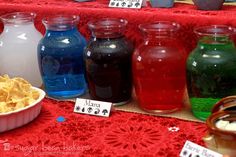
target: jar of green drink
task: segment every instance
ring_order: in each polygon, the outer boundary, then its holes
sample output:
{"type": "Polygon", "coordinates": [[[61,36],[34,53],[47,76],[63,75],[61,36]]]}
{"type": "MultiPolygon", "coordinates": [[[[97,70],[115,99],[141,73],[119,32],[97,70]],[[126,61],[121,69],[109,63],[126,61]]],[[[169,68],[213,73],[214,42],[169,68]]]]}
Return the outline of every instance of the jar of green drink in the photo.
{"type": "Polygon", "coordinates": [[[197,46],[193,51],[188,57],[187,62],[187,83],[188,93],[192,109],[193,115],[199,119],[204,120],[211,114],[211,110],[214,104],[219,100],[224,97],[236,94],[236,49],[231,37],[234,33],[234,28],[226,26],[220,25],[215,25],[211,26],[199,27],[193,31],[199,36],[199,40],[197,46]]]}

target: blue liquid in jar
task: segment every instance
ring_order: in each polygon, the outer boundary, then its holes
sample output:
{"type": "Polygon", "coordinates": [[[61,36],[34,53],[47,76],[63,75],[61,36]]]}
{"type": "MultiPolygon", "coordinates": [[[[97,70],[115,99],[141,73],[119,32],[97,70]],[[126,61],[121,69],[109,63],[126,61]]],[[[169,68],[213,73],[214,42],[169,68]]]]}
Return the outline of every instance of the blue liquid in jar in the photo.
{"type": "Polygon", "coordinates": [[[46,93],[47,92],[48,96],[60,99],[76,97],[85,93],[87,89],[84,73],[83,52],[84,48],[86,45],[86,41],[82,35],[78,32],[76,28],[64,31],[57,31],[47,30],[45,37],[41,40],[38,46],[38,54],[39,64],[40,70],[45,88],[46,93]]]}

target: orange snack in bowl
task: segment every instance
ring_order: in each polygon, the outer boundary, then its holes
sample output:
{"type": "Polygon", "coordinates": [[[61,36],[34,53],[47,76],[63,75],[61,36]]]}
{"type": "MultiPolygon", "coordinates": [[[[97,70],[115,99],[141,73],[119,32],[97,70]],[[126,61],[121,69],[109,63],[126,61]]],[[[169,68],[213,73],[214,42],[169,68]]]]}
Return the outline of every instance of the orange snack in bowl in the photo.
{"type": "Polygon", "coordinates": [[[29,105],[35,101],[39,98],[39,92],[32,88],[31,84],[27,81],[22,78],[18,77],[12,78],[12,79],[7,75],[3,75],[5,76],[0,76],[0,114],[10,112],[18,109],[23,108],[29,105]]]}

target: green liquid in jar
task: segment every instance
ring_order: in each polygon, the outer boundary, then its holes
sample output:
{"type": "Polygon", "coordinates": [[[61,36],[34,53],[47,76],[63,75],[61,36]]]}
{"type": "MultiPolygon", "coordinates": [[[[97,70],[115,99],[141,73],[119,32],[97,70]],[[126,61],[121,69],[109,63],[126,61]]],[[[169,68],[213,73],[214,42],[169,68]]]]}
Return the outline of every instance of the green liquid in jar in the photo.
{"type": "Polygon", "coordinates": [[[187,81],[188,93],[192,107],[192,111],[195,117],[199,119],[204,120],[210,115],[214,104],[219,100],[224,97],[236,94],[236,51],[233,43],[227,38],[219,37],[212,41],[207,38],[203,38],[198,44],[197,48],[189,56],[187,62],[187,81]],[[208,39],[210,42],[208,44],[208,39]]]}
{"type": "Polygon", "coordinates": [[[220,98],[196,98],[192,97],[191,99],[190,97],[190,103],[191,101],[193,115],[199,119],[203,120],[207,119],[208,115],[209,117],[211,113],[211,109],[212,109],[214,104],[220,100],[220,98]]]}

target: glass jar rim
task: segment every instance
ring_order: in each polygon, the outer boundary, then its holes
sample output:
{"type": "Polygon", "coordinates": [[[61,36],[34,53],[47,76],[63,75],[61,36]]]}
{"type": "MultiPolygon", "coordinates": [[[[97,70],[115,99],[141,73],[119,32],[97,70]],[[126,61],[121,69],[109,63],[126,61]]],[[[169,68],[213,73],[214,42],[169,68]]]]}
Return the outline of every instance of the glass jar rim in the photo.
{"type": "Polygon", "coordinates": [[[68,29],[68,26],[72,26],[76,25],[79,21],[79,16],[75,15],[68,15],[61,14],[57,15],[53,15],[49,16],[43,18],[42,21],[45,26],[49,28],[53,28],[57,30],[64,30],[68,29]]]}
{"type": "Polygon", "coordinates": [[[103,19],[93,20],[88,22],[88,25],[90,29],[94,30],[99,29],[103,29],[108,30],[116,28],[122,28],[126,27],[126,26],[128,23],[128,21],[124,19],[120,18],[101,18],[103,19]]]}
{"type": "Polygon", "coordinates": [[[8,13],[1,16],[0,17],[3,22],[9,24],[20,24],[29,23],[33,22],[36,16],[36,13],[30,12],[10,12],[12,13],[8,13]]]}
{"type": "Polygon", "coordinates": [[[141,24],[139,25],[139,29],[145,32],[174,32],[178,30],[179,30],[180,26],[181,25],[175,22],[169,21],[157,21],[152,23],[147,23],[141,24]]]}
{"type": "Polygon", "coordinates": [[[198,27],[194,29],[194,33],[195,33],[200,36],[212,36],[217,37],[226,36],[230,36],[235,33],[235,28],[230,26],[224,25],[211,25],[209,26],[204,26],[198,27]]]}

